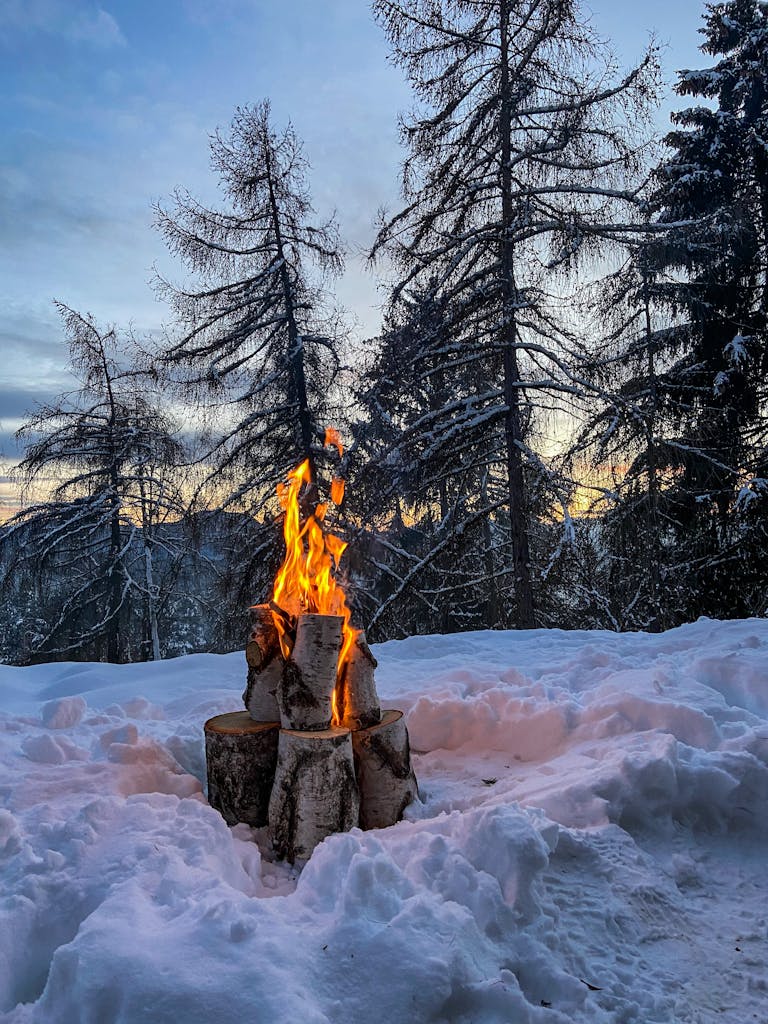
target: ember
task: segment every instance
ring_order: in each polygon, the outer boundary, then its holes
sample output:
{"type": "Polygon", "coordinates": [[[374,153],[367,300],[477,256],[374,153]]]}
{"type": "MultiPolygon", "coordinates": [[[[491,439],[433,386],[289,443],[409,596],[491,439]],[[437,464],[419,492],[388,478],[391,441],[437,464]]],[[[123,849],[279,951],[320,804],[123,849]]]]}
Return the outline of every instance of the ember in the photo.
{"type": "MultiPolygon", "coordinates": [[[[251,635],[246,648],[248,679],[243,698],[248,711],[218,716],[205,724],[209,799],[231,825],[241,820],[256,827],[267,824],[274,853],[292,862],[308,858],[316,845],[330,834],[355,827],[372,828],[395,824],[418,792],[410,761],[408,734],[401,711],[381,711],[374,679],[376,660],[367,645],[364,632],[353,627],[347,598],[336,576],[347,543],[324,527],[328,503],[314,501],[316,485],[307,459],[277,489],[284,518],[285,557],[276,577],[271,602],[251,607],[251,635]]],[[[344,498],[344,481],[338,477],[331,484],[331,500],[338,505],[344,498]]],[[[344,454],[339,433],[329,427],[324,442],[344,454]]]]}

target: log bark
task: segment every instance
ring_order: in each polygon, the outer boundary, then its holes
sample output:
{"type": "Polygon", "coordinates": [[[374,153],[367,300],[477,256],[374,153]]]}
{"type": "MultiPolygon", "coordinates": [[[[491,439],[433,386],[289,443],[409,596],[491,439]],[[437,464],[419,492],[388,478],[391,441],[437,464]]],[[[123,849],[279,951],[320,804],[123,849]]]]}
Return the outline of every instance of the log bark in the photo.
{"type": "Polygon", "coordinates": [[[375,685],[374,672],[377,662],[366,642],[365,632],[361,631],[352,647],[349,659],[342,668],[337,685],[337,705],[340,711],[341,725],[352,730],[364,729],[381,722],[381,708],[375,685]]]}
{"type": "Polygon", "coordinates": [[[274,780],[278,752],[279,722],[254,722],[246,711],[220,715],[208,720],[204,725],[209,804],[221,813],[228,825],[244,822],[254,827],[267,825],[269,801],[274,780]]]}
{"type": "Polygon", "coordinates": [[[280,731],[277,769],[269,807],[269,830],[275,853],[292,863],[307,860],[318,843],[331,834],[348,830],[358,825],[359,797],[355,774],[352,744],[349,729],[334,728],[321,731],[280,731]]]}
{"type": "Polygon", "coordinates": [[[256,721],[276,721],[280,719],[280,713],[276,694],[282,677],[283,665],[281,659],[275,658],[264,670],[260,671],[252,667],[248,668],[246,691],[243,695],[250,717],[256,721]]]}
{"type": "Polygon", "coordinates": [[[326,730],[331,726],[332,708],[331,701],[336,682],[338,659],[341,648],[343,617],[308,613],[298,617],[295,644],[290,658],[285,662],[277,694],[281,723],[284,729],[303,731],[326,730]]]}
{"type": "Polygon", "coordinates": [[[397,710],[384,711],[380,723],[369,728],[352,734],[356,772],[360,794],[360,826],[365,829],[388,827],[400,820],[406,807],[418,796],[417,782],[411,767],[408,734],[402,712],[397,710]]]}
{"type": "Polygon", "coordinates": [[[246,648],[246,657],[248,668],[246,688],[243,694],[243,701],[251,717],[257,721],[275,721],[280,718],[276,694],[281,679],[283,666],[277,630],[275,626],[272,612],[268,604],[254,605],[249,609],[251,620],[251,633],[246,648]]]}

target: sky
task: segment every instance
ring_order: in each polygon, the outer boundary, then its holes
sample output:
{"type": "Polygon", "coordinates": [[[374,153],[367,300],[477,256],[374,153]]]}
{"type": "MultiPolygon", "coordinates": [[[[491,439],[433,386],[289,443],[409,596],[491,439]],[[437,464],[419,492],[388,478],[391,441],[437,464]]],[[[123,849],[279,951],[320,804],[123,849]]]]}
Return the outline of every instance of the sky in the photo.
{"type": "MultiPolygon", "coordinates": [[[[53,298],[95,316],[100,322],[131,326],[139,332],[156,329],[169,319],[166,307],[155,298],[150,284],[155,266],[172,277],[181,275],[153,227],[153,203],[166,199],[180,185],[209,202],[216,202],[216,181],[209,168],[208,137],[218,127],[227,127],[236,106],[271,98],[276,126],[290,119],[304,144],[311,167],[310,185],[319,219],[336,209],[348,253],[347,270],[336,292],[363,337],[377,332],[381,296],[362,256],[372,241],[377,209],[397,203],[400,160],[396,115],[410,105],[409,91],[400,71],[388,63],[386,43],[364,0],[102,0],[0,0],[0,427],[0,456],[12,462],[15,452],[12,436],[28,409],[72,386],[66,370],[67,350],[53,298]]],[[[612,40],[620,60],[627,65],[639,59],[652,31],[662,45],[664,74],[671,84],[676,69],[706,64],[696,48],[703,4],[697,0],[594,0],[589,9],[596,29],[612,40]]],[[[658,121],[662,131],[675,102],[670,89],[658,121]]],[[[9,499],[9,485],[0,474],[0,505],[9,499]]]]}

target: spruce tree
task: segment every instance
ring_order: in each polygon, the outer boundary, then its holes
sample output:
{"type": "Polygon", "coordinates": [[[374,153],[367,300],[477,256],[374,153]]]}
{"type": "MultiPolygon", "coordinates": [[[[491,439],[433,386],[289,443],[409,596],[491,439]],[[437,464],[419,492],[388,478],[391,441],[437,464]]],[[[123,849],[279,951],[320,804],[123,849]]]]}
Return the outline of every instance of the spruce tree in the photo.
{"type": "MultiPolygon", "coordinates": [[[[669,513],[666,502],[670,480],[665,440],[672,428],[665,388],[671,362],[669,324],[658,303],[659,281],[648,265],[654,231],[661,226],[646,224],[646,234],[628,246],[622,265],[596,285],[599,292],[595,334],[582,362],[582,372],[592,385],[585,417],[569,453],[573,476],[581,477],[586,515],[593,521],[587,535],[593,542],[591,585],[581,587],[589,622],[616,628],[660,629],[675,618],[675,552],[666,525],[669,513]],[[597,617],[601,609],[605,617],[601,624],[597,617]]],[[[578,610],[574,624],[583,624],[578,610]]]]}
{"type": "Polygon", "coordinates": [[[751,528],[761,501],[753,506],[749,523],[740,516],[748,493],[759,499],[766,442],[768,269],[768,26],[766,5],[755,0],[706,5],[703,52],[717,59],[706,69],[681,72],[676,89],[681,96],[701,97],[712,105],[693,105],[673,115],[676,127],[665,139],[672,153],[659,165],[651,207],[659,227],[669,226],[665,236],[647,245],[643,258],[655,280],[654,300],[673,319],[662,344],[666,365],[659,400],[664,409],[666,431],[656,449],[661,469],[671,477],[663,495],[668,530],[676,549],[675,570],[680,586],[687,585],[682,616],[748,614],[750,609],[743,577],[755,574],[755,555],[744,542],[748,533],[757,541],[761,533],[751,528]]]}
{"type": "Polygon", "coordinates": [[[489,466],[484,464],[476,427],[479,401],[466,401],[474,382],[471,363],[448,362],[445,356],[452,346],[449,330],[452,315],[437,296],[434,280],[423,289],[405,293],[388,311],[373,363],[362,380],[357,399],[366,416],[356,427],[354,506],[367,529],[357,544],[372,552],[368,572],[369,623],[376,636],[408,635],[414,632],[449,632],[462,629],[506,626],[505,608],[498,599],[498,577],[505,574],[500,555],[508,538],[497,518],[502,504],[489,498],[489,466]],[[448,416],[452,417],[451,436],[433,428],[448,416]]]}

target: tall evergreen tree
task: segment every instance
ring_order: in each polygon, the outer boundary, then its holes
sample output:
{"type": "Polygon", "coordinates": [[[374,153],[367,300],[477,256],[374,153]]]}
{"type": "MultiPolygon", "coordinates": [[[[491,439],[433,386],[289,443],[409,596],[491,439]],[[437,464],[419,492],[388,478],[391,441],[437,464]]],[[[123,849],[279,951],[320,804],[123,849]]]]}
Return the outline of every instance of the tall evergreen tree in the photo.
{"type": "Polygon", "coordinates": [[[667,280],[653,272],[648,263],[652,248],[660,245],[653,232],[666,233],[662,225],[646,225],[647,236],[635,239],[620,267],[600,283],[599,324],[604,335],[593,339],[581,368],[593,384],[589,412],[569,453],[575,475],[582,476],[584,491],[591,496],[592,527],[587,535],[593,542],[591,585],[581,588],[590,625],[657,630],[680,620],[682,599],[677,589],[679,552],[669,527],[673,478],[667,441],[672,432],[675,409],[670,407],[668,385],[675,365],[674,332],[658,301],[667,280]]]}
{"type": "Polygon", "coordinates": [[[718,59],[707,69],[681,72],[676,89],[680,95],[706,98],[713,105],[689,107],[673,115],[676,127],[665,139],[672,152],[659,166],[651,204],[658,226],[669,226],[662,239],[648,243],[642,258],[653,281],[653,301],[674,319],[662,340],[661,357],[666,365],[656,398],[664,411],[665,434],[655,448],[658,469],[671,477],[662,497],[666,512],[666,527],[675,549],[675,574],[687,590],[682,616],[748,614],[743,578],[754,573],[754,553],[749,553],[737,499],[744,489],[759,497],[768,423],[766,416],[768,353],[768,152],[768,7],[757,0],[735,0],[706,6],[703,52],[718,59]]]}
{"type": "MultiPolygon", "coordinates": [[[[570,0],[376,0],[373,7],[391,42],[394,58],[407,72],[421,106],[402,126],[409,152],[404,171],[405,208],[383,223],[373,252],[388,251],[399,273],[393,303],[428,279],[436,300],[448,314],[444,344],[430,353],[442,379],[455,389],[452,402],[443,403],[438,386],[431,389],[429,413],[418,426],[438,473],[460,479],[472,465],[476,477],[486,471],[488,508],[504,509],[507,521],[509,579],[504,598],[511,608],[510,621],[522,627],[535,625],[533,532],[534,494],[553,486],[541,436],[553,412],[563,408],[580,389],[569,352],[568,306],[563,299],[566,271],[613,233],[632,199],[632,179],[637,169],[637,149],[626,119],[641,119],[654,87],[653,57],[615,83],[612,59],[570,0]]],[[[425,372],[425,386],[437,382],[437,372],[425,372]]],[[[403,432],[402,443],[412,445],[414,429],[403,432]]]]}

